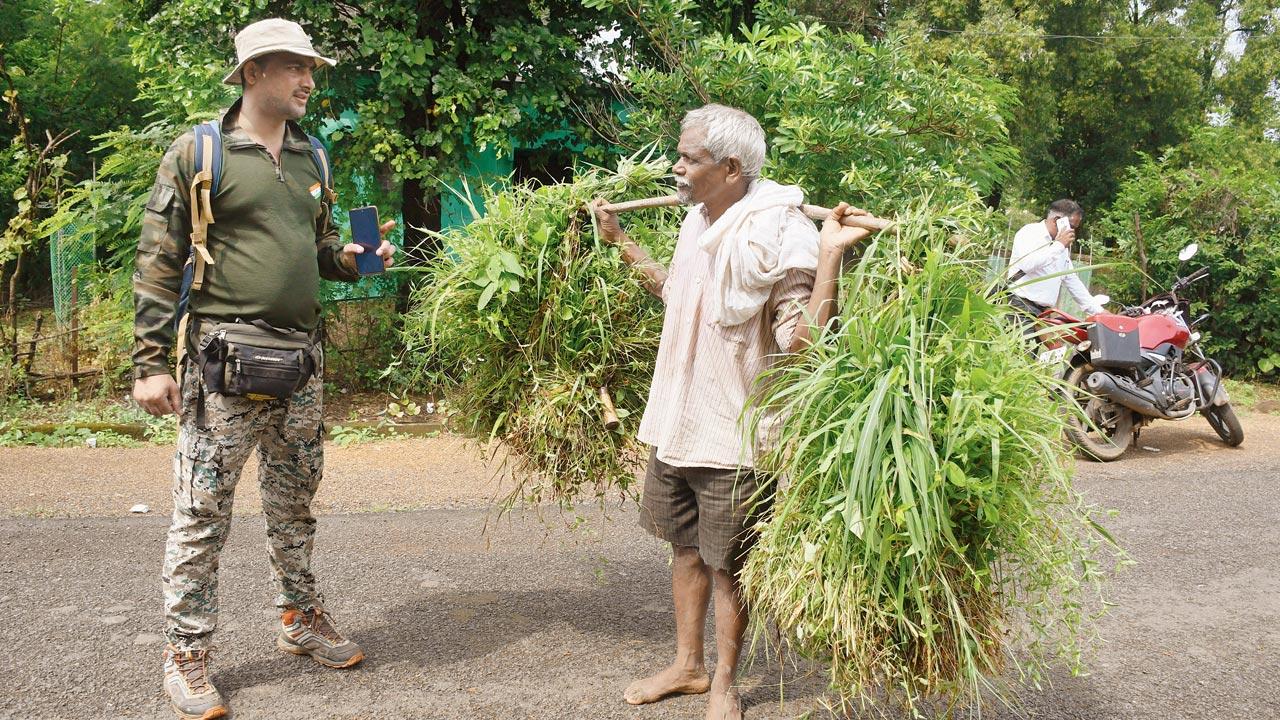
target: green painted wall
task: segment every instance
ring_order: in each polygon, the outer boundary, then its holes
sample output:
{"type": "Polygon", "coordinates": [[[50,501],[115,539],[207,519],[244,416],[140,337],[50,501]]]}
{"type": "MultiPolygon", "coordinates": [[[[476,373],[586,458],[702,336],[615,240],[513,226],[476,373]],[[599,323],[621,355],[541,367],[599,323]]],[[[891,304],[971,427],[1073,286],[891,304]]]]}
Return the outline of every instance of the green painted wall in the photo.
{"type": "Polygon", "coordinates": [[[499,157],[495,149],[479,150],[468,148],[468,167],[464,177],[447,182],[441,196],[441,228],[445,229],[467,224],[477,217],[483,216],[485,211],[481,188],[485,184],[493,185],[510,177],[514,167],[512,156],[499,157]]]}

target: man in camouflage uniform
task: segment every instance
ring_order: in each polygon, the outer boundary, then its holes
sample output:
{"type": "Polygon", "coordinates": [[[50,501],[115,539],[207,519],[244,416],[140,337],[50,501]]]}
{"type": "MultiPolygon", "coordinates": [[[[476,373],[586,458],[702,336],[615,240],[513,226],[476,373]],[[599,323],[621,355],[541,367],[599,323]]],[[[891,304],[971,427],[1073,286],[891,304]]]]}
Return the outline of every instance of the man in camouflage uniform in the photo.
{"type": "MultiPolygon", "coordinates": [[[[187,354],[179,388],[167,359],[175,341],[176,303],[191,242],[192,226],[189,190],[195,170],[195,134],[190,131],[176,140],[163,158],[145,212],[134,279],[135,303],[134,398],[152,415],[180,414],[180,430],[174,464],[174,510],[162,573],[166,613],[165,686],[174,709],[183,718],[217,718],[228,712],[224,701],[209,680],[206,659],[216,622],[217,561],[230,529],[233,495],[244,461],[258,447],[262,503],[282,618],[277,644],[282,651],[309,656],[329,667],[349,667],[364,659],[359,646],[342,636],[322,606],[310,566],[315,524],[310,508],[323,468],[322,361],[304,387],[285,400],[259,400],[207,391],[192,356],[202,330],[220,322],[263,321],[275,327],[313,332],[319,323],[318,280],[358,280],[354,258],[362,246],[340,242],[308,137],[294,121],[304,116],[316,66],[334,62],[317,54],[299,25],[275,18],[250,25],[236,36],[238,64],[224,82],[243,85],[243,96],[222,116],[223,166],[219,190],[211,205],[217,220],[208,226],[207,247],[215,262],[204,267],[202,288],[191,293],[187,354]]],[[[394,248],[384,240],[377,253],[389,267],[394,248]]]]}

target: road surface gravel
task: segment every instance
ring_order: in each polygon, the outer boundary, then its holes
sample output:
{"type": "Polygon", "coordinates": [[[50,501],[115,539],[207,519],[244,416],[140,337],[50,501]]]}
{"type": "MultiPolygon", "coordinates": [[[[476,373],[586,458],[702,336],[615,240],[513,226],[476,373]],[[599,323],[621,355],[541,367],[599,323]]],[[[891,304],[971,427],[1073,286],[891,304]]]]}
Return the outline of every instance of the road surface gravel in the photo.
{"type": "MultiPolygon", "coordinates": [[[[673,633],[666,548],[639,530],[632,507],[585,508],[578,518],[547,509],[496,519],[487,503],[501,488],[474,448],[451,436],[328,449],[328,472],[321,492],[316,567],[329,605],[343,629],[364,646],[369,659],[353,670],[334,671],[275,650],[272,640],[276,619],[254,476],[247,472],[221,570],[221,620],[212,672],[238,718],[608,718],[650,720],[702,717],[702,698],[684,697],[636,708],[621,701],[624,686],[670,659],[673,633]]],[[[1057,670],[1050,687],[1022,690],[1017,698],[1026,717],[1060,720],[1275,718],[1280,712],[1280,416],[1243,415],[1247,439],[1240,449],[1223,448],[1203,421],[1155,425],[1123,460],[1110,464],[1079,463],[1076,483],[1090,501],[1119,511],[1105,523],[1137,563],[1113,576],[1109,597],[1117,605],[1097,626],[1103,642],[1089,656],[1090,675],[1076,678],[1057,670]]],[[[159,577],[165,531],[171,450],[148,448],[132,450],[0,449],[0,718],[170,718],[160,686],[161,612],[159,577]],[[130,515],[127,508],[142,501],[153,508],[148,515],[130,515]]],[[[758,656],[743,680],[749,718],[825,717],[821,668],[758,656]]],[[[996,706],[983,717],[1014,718],[1014,712],[996,706]]]]}

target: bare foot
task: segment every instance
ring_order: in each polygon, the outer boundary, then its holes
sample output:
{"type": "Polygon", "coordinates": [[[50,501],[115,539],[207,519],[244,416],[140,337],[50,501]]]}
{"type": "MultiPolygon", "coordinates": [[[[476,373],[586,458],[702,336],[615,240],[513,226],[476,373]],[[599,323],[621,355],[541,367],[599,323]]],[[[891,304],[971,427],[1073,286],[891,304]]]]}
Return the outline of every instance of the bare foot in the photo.
{"type": "Polygon", "coordinates": [[[735,689],[731,688],[726,691],[714,691],[709,695],[706,716],[706,720],[743,720],[744,716],[738,693],[735,689]]]}
{"type": "Polygon", "coordinates": [[[650,677],[635,681],[624,691],[624,698],[628,704],[637,705],[651,703],[673,694],[699,694],[707,692],[710,687],[710,680],[704,669],[689,670],[673,665],[650,677]]]}

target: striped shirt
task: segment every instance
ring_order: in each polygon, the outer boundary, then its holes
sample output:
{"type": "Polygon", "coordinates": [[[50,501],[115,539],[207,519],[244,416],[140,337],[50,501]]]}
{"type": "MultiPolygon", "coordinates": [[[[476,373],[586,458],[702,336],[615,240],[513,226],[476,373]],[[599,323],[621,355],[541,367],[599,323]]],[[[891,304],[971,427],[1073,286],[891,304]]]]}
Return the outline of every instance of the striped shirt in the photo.
{"type": "MultiPolygon", "coordinates": [[[[757,377],[779,360],[792,341],[814,286],[813,272],[790,269],[774,287],[760,314],[739,325],[723,327],[716,320],[716,293],[710,291],[716,279],[713,269],[714,256],[698,247],[698,237],[710,227],[701,205],[692,208],[682,224],[668,276],[662,290],[666,311],[650,394],[638,433],[639,440],[656,447],[659,459],[672,466],[722,468],[753,467],[760,443],[754,439],[745,443],[746,432],[742,420],[757,377]]],[[[812,222],[799,213],[789,213],[783,231],[783,242],[817,242],[817,232],[812,222]]]]}

